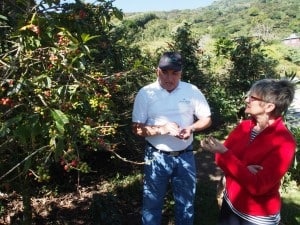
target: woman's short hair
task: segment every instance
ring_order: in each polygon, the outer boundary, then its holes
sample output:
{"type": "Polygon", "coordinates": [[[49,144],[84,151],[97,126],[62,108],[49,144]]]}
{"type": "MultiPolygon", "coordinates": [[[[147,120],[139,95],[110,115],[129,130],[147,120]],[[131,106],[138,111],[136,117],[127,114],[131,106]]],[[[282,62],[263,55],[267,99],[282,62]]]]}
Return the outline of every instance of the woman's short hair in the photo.
{"type": "Polygon", "coordinates": [[[254,93],[265,102],[273,103],[275,105],[275,109],[272,111],[272,115],[276,117],[282,116],[281,115],[285,112],[286,112],[289,106],[292,102],[294,98],[295,92],[295,85],[290,81],[286,79],[279,80],[273,79],[261,79],[263,80],[256,81],[252,86],[249,91],[250,93],[254,93]]]}

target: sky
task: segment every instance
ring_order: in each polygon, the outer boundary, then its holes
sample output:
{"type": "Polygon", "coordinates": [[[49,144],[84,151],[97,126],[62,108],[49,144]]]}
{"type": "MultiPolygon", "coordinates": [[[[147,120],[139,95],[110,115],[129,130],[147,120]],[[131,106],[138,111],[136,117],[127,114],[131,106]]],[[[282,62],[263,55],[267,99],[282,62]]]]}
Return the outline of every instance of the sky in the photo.
{"type": "MultiPolygon", "coordinates": [[[[165,11],[189,9],[196,9],[196,8],[208,6],[214,2],[216,0],[115,0],[113,3],[114,6],[120,9],[125,13],[134,12],[138,12],[159,11],[165,11]]],[[[96,0],[85,0],[85,2],[93,3],[96,0]]]]}

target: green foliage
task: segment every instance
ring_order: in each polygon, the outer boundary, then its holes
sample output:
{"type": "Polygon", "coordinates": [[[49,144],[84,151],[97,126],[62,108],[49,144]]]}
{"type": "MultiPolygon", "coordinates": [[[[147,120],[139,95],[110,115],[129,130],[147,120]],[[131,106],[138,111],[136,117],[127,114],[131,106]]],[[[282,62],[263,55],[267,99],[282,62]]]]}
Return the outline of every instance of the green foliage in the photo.
{"type": "Polygon", "coordinates": [[[200,70],[199,67],[199,60],[197,56],[198,43],[197,40],[192,37],[191,29],[191,25],[187,23],[184,23],[183,25],[177,28],[176,32],[173,37],[174,44],[173,48],[178,49],[181,53],[184,60],[183,63],[183,72],[182,79],[188,82],[190,82],[200,86],[204,86],[200,84],[206,80],[202,78],[203,75],[200,70]]]}
{"type": "Polygon", "coordinates": [[[210,99],[212,99],[213,105],[217,105],[220,110],[220,114],[218,118],[222,120],[232,121],[240,119],[244,116],[242,113],[244,105],[243,97],[252,85],[254,81],[264,78],[278,78],[279,76],[274,69],[276,61],[269,57],[267,55],[261,47],[261,42],[250,38],[240,37],[240,38],[232,40],[225,38],[221,38],[217,40],[215,46],[217,59],[220,58],[226,58],[227,60],[223,62],[224,68],[227,72],[220,75],[217,82],[214,86],[212,95],[210,95],[210,99]]]}
{"type": "Polygon", "coordinates": [[[284,57],[284,59],[300,66],[300,49],[294,48],[290,48],[292,47],[288,48],[287,47],[284,57]]]}
{"type": "Polygon", "coordinates": [[[146,14],[136,20],[136,26],[143,28],[145,28],[145,25],[152,20],[157,19],[157,16],[153,13],[148,13],[150,14],[146,14]]]}
{"type": "MultiPolygon", "coordinates": [[[[25,168],[34,171],[34,161],[39,165],[39,161],[51,162],[51,156],[56,161],[63,160],[62,165],[66,168],[75,168],[87,173],[89,169],[82,161],[86,151],[95,150],[107,147],[105,143],[111,141],[110,135],[116,133],[117,123],[120,117],[112,112],[116,108],[111,96],[120,89],[118,82],[119,76],[104,75],[111,72],[127,69],[132,62],[131,53],[136,59],[139,52],[123,46],[119,40],[123,38],[113,34],[113,27],[110,22],[111,18],[116,15],[121,18],[118,10],[112,6],[111,1],[98,1],[98,5],[85,4],[79,1],[73,4],[60,4],[56,1],[46,1],[51,9],[40,3],[39,7],[33,7],[25,19],[14,23],[17,27],[8,28],[6,34],[9,39],[1,39],[2,53],[1,102],[0,108],[2,112],[0,133],[3,141],[7,140],[11,142],[0,151],[7,152],[10,144],[15,149],[19,148],[23,150],[23,158],[42,146],[48,146],[49,153],[44,154],[47,158],[33,161],[25,168]],[[68,166],[74,160],[78,160],[78,166],[68,166]],[[63,158],[72,153],[73,157],[63,158]],[[52,10],[56,9],[59,13],[52,10]]],[[[17,19],[9,16],[5,18],[9,21],[17,19]]],[[[33,173],[38,177],[40,173],[33,173]]],[[[14,8],[10,5],[12,13],[14,8]]]]}
{"type": "Polygon", "coordinates": [[[31,186],[38,182],[44,182],[51,181],[50,170],[53,163],[59,165],[66,171],[76,170],[86,174],[92,170],[85,160],[89,152],[104,150],[114,150],[114,144],[123,141],[122,135],[128,135],[121,132],[114,138],[123,120],[123,108],[118,108],[117,104],[121,102],[128,107],[122,96],[117,95],[128,90],[123,90],[119,83],[121,79],[120,75],[113,72],[133,67],[136,58],[140,58],[140,52],[133,48],[128,48],[122,36],[116,35],[111,19],[115,16],[121,17],[120,11],[111,5],[111,1],[98,1],[98,5],[85,4],[80,1],[70,4],[61,4],[57,1],[47,0],[48,6],[42,2],[36,8],[34,3],[27,5],[29,13],[23,14],[15,9],[14,5],[9,5],[10,14],[0,20],[8,26],[4,33],[5,38],[1,39],[1,56],[0,123],[0,136],[1,144],[0,151],[3,158],[1,162],[1,171],[9,171],[0,178],[2,184],[8,183],[10,187],[17,191],[28,190],[23,193],[25,213],[27,218],[25,223],[30,224],[30,201],[27,201],[33,193],[31,186]],[[14,157],[10,159],[13,153],[14,157]]]}
{"type": "Polygon", "coordinates": [[[291,180],[293,180],[297,182],[297,184],[300,184],[300,150],[300,128],[294,127],[295,128],[291,128],[291,130],[293,134],[296,139],[297,145],[296,153],[295,154],[295,158],[293,163],[290,169],[291,180]]]}
{"type": "Polygon", "coordinates": [[[261,42],[259,41],[251,40],[251,38],[240,37],[240,38],[233,41],[234,49],[229,49],[228,53],[233,66],[230,72],[229,77],[226,81],[227,92],[237,96],[248,90],[254,81],[264,78],[274,78],[279,77],[273,69],[277,63],[270,58],[268,58],[264,51],[261,47],[261,42]]]}

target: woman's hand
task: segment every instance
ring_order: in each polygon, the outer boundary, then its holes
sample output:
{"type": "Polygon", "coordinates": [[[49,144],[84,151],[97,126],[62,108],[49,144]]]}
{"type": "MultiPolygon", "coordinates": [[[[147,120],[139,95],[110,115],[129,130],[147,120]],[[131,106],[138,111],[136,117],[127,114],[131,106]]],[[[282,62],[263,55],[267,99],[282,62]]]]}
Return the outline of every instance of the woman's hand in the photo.
{"type": "Polygon", "coordinates": [[[206,138],[202,140],[201,140],[200,144],[202,148],[209,151],[213,153],[225,153],[228,149],[220,142],[214,138],[210,136],[211,137],[206,138]]]}
{"type": "Polygon", "coordinates": [[[252,174],[256,174],[261,170],[263,170],[263,167],[259,165],[250,165],[246,167],[248,168],[248,169],[252,174]]]}

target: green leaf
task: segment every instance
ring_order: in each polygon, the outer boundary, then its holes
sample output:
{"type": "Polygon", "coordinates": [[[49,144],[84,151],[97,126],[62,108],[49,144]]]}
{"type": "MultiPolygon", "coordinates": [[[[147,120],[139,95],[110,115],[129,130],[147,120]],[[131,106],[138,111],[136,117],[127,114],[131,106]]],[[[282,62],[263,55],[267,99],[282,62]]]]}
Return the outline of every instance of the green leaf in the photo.
{"type": "Polygon", "coordinates": [[[0,19],[3,20],[4,20],[8,21],[7,17],[2,15],[0,15],[0,19]]]}
{"type": "Polygon", "coordinates": [[[9,134],[13,128],[10,127],[14,127],[14,125],[21,121],[23,117],[21,116],[23,115],[17,115],[17,116],[7,120],[1,124],[0,131],[0,137],[4,137],[4,136],[9,134]]]}
{"type": "Polygon", "coordinates": [[[60,133],[64,133],[64,125],[70,122],[69,121],[69,120],[66,114],[65,115],[62,111],[54,109],[55,110],[51,110],[51,114],[55,122],[56,127],[60,133]]]}
{"type": "Polygon", "coordinates": [[[34,82],[38,82],[41,87],[48,88],[50,89],[51,87],[51,78],[45,74],[44,74],[40,76],[39,76],[34,79],[34,82]]]}
{"type": "Polygon", "coordinates": [[[55,154],[54,156],[56,161],[58,161],[61,157],[63,155],[63,151],[65,148],[65,143],[63,138],[59,137],[56,138],[55,147],[55,154]]]}
{"type": "Polygon", "coordinates": [[[90,40],[94,39],[98,37],[100,37],[100,35],[92,36],[90,36],[90,34],[83,33],[82,35],[81,33],[81,38],[83,42],[84,43],[88,42],[90,40]]]}
{"type": "Polygon", "coordinates": [[[113,14],[117,19],[122,20],[123,20],[123,12],[120,10],[116,8],[113,10],[113,14]]]}
{"type": "Polygon", "coordinates": [[[24,172],[27,172],[30,168],[32,165],[32,161],[30,156],[25,162],[24,165],[24,172]]]}
{"type": "Polygon", "coordinates": [[[57,91],[59,93],[57,94],[61,96],[61,97],[66,93],[67,89],[67,87],[66,86],[62,86],[60,87],[59,87],[57,91]]]}

